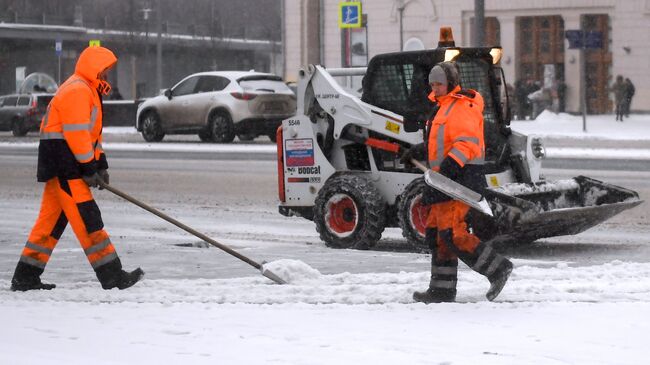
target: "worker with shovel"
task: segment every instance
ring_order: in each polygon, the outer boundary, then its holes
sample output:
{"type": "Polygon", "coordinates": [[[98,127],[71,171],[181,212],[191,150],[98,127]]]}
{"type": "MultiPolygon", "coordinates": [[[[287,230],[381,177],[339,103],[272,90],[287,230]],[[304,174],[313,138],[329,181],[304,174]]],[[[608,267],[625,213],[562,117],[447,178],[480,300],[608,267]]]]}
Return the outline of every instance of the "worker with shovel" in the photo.
{"type": "Polygon", "coordinates": [[[41,282],[40,278],[58,241],[69,222],[104,290],[116,288],[123,289],[130,287],[140,280],[144,274],[140,267],[130,273],[122,270],[121,262],[103,224],[100,212],[89,187],[106,186],[109,180],[107,160],[102,148],[102,96],[109,94],[111,87],[106,80],[108,71],[116,64],[117,58],[110,50],[97,46],[86,48],[78,58],[74,74],[63,83],[50,103],[41,124],[38,160],[37,180],[45,183],[40,212],[26,243],[12,279],[11,290],[20,291],[39,289],[53,289],[55,285],[41,282]]]}
{"type": "MultiPolygon", "coordinates": [[[[438,107],[436,114],[427,124],[428,138],[427,149],[422,145],[417,145],[406,151],[401,158],[402,162],[408,163],[413,159],[423,159],[426,149],[429,168],[481,194],[486,186],[483,165],[485,153],[483,125],[483,100],[480,94],[473,90],[461,90],[459,74],[455,64],[451,62],[441,62],[432,68],[429,75],[429,81],[432,91],[428,98],[438,107]]],[[[491,285],[486,295],[489,300],[493,300],[504,286],[513,267],[512,263],[483,242],[471,232],[465,220],[471,208],[465,203],[452,198],[428,186],[424,193],[423,203],[432,204],[427,219],[425,239],[431,249],[432,255],[431,280],[427,291],[413,293],[413,299],[418,302],[430,303],[455,302],[456,294],[458,258],[474,270],[488,278],[491,285]]]]}

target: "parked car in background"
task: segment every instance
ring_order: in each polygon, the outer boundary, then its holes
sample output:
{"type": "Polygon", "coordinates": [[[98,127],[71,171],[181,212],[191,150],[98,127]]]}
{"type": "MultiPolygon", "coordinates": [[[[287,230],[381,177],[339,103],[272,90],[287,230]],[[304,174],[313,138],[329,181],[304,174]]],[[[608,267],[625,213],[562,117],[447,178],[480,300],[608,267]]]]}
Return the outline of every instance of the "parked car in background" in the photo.
{"type": "Polygon", "coordinates": [[[196,73],[188,76],[169,89],[165,90],[164,94],[147,100],[139,105],[136,115],[136,129],[141,132],[144,139],[149,142],[161,141],[166,134],[198,134],[201,140],[223,143],[232,142],[235,136],[244,141],[253,139],[261,135],[265,135],[275,142],[277,128],[281,125],[281,121],[295,114],[296,106],[295,96],[279,76],[267,73],[234,71],[196,73]]]}
{"type": "Polygon", "coordinates": [[[40,123],[49,103],[54,95],[46,93],[35,93],[33,94],[13,94],[0,97],[0,130],[5,131],[11,130],[14,136],[24,136],[30,131],[38,131],[40,127],[40,123]]]}

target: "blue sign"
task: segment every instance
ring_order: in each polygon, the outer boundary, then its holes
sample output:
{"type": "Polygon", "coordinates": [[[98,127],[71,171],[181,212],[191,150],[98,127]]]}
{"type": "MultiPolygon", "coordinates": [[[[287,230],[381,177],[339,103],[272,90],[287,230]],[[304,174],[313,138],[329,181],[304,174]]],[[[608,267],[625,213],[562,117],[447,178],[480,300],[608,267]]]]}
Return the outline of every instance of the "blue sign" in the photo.
{"type": "Polygon", "coordinates": [[[592,49],[599,49],[603,48],[603,36],[602,32],[596,31],[588,31],[585,36],[585,48],[592,49]]]}
{"type": "Polygon", "coordinates": [[[361,2],[340,2],[339,5],[339,28],[359,28],[362,26],[361,7],[361,2]]]}
{"type": "Polygon", "coordinates": [[[62,52],[62,41],[60,40],[56,40],[55,43],[55,52],[57,56],[60,56],[62,52]]]}
{"type": "Polygon", "coordinates": [[[582,31],[578,30],[568,30],[566,31],[565,32],[565,36],[569,42],[569,49],[578,49],[582,48],[582,31]]]}
{"type": "Polygon", "coordinates": [[[569,42],[569,49],[599,49],[603,48],[603,36],[602,32],[596,31],[588,31],[584,32],[581,30],[565,30],[565,36],[569,42]]]}

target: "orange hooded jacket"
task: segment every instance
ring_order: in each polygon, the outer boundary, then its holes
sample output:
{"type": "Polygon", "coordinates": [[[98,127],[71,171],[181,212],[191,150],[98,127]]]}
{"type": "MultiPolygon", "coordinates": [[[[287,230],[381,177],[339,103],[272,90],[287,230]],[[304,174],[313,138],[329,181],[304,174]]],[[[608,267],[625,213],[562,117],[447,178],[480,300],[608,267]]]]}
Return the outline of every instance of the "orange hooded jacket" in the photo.
{"type": "Polygon", "coordinates": [[[440,106],[434,118],[428,122],[429,131],[428,144],[428,158],[430,168],[438,172],[445,158],[450,157],[460,166],[460,176],[454,177],[456,181],[478,192],[482,192],[486,184],[482,166],[485,158],[484,127],[484,120],[483,115],[484,101],[481,95],[473,90],[461,90],[460,86],[456,86],[451,92],[446,95],[436,98],[433,93],[429,95],[429,99],[440,106]]]}
{"type": "Polygon", "coordinates": [[[101,47],[88,47],[81,54],[77,62],[74,74],[63,83],[50,103],[47,111],[41,123],[38,168],[37,175],[38,181],[44,182],[54,177],[65,179],[73,179],[94,174],[99,169],[107,169],[108,165],[101,145],[102,139],[102,104],[101,93],[107,93],[110,89],[110,85],[99,79],[99,75],[104,71],[112,67],[117,61],[116,56],[108,49],[101,47]]]}

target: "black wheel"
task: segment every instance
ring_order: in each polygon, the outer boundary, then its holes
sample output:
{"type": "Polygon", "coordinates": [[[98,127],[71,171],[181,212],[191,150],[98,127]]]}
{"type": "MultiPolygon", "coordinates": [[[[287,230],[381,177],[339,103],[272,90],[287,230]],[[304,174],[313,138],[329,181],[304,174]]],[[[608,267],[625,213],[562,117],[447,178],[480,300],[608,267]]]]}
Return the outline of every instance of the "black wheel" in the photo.
{"type": "Polygon", "coordinates": [[[13,136],[18,137],[22,137],[26,135],[28,131],[23,120],[19,118],[14,118],[12,122],[12,132],[13,136]]]}
{"type": "Polygon", "coordinates": [[[213,142],[222,143],[229,143],[233,141],[235,137],[235,132],[234,125],[230,116],[225,112],[216,112],[210,115],[209,123],[212,140],[213,142]]]}
{"type": "Polygon", "coordinates": [[[202,142],[211,142],[212,140],[212,138],[210,128],[206,127],[201,131],[197,134],[202,142]]]}
{"type": "Polygon", "coordinates": [[[155,112],[151,111],[146,113],[142,120],[142,135],[145,141],[150,142],[161,142],[165,135],[162,129],[162,127],[158,116],[155,112]]]}
{"type": "Polygon", "coordinates": [[[426,205],[422,204],[422,200],[423,192],[426,187],[426,184],[423,178],[417,178],[408,184],[399,198],[397,210],[398,224],[402,231],[402,235],[407,239],[409,245],[419,250],[429,250],[428,246],[424,241],[424,237],[426,225],[426,221],[430,210],[430,205],[426,205]]]}
{"type": "Polygon", "coordinates": [[[241,133],[239,134],[237,134],[237,136],[240,141],[250,141],[256,138],[256,136],[255,134],[241,133]]]}
{"type": "Polygon", "coordinates": [[[314,210],[314,221],[321,238],[328,247],[339,248],[353,248],[366,249],[374,246],[381,237],[386,225],[386,204],[377,188],[370,182],[362,176],[347,174],[333,177],[328,180],[320,191],[316,199],[314,210]]]}

